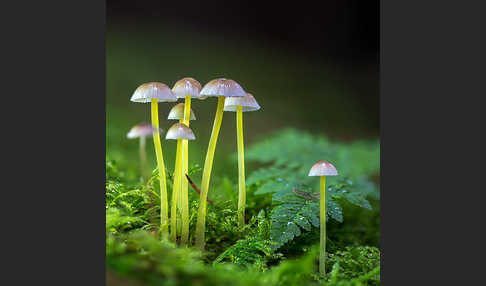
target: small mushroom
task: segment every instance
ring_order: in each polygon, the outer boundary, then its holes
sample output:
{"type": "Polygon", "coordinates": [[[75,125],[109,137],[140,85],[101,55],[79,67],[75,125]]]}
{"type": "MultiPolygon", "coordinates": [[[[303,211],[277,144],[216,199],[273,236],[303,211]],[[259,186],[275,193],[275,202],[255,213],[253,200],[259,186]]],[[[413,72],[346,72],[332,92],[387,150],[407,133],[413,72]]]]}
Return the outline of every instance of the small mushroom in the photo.
{"type": "MultiPolygon", "coordinates": [[[[180,166],[180,161],[182,145],[182,140],[177,140],[176,158],[174,168],[174,179],[172,196],[171,203],[170,239],[175,242],[177,238],[177,234],[180,234],[181,228],[181,219],[178,215],[177,208],[182,212],[182,197],[180,194],[181,190],[182,178],[181,179],[182,166],[180,166]]],[[[179,120],[179,123],[183,124],[184,118],[185,103],[179,103],[172,108],[169,113],[168,118],[170,120],[179,120]]],[[[190,116],[190,120],[195,120],[196,118],[191,108],[190,116]]]]}
{"type": "Polygon", "coordinates": [[[313,165],[311,169],[308,176],[320,176],[320,246],[319,267],[319,271],[321,276],[325,276],[325,262],[326,240],[326,211],[325,192],[326,176],[337,176],[338,173],[335,167],[329,162],[325,160],[320,160],[313,165]]]}
{"type": "MultiPolygon", "coordinates": [[[[182,208],[182,221],[181,244],[184,245],[187,243],[189,236],[189,215],[188,192],[188,181],[183,178],[185,178],[184,174],[188,173],[188,140],[183,138],[181,151],[182,153],[182,161],[181,176],[179,177],[180,183],[180,189],[182,208]]],[[[184,108],[184,118],[183,122],[188,128],[190,125],[191,103],[191,98],[201,99],[200,91],[201,89],[201,84],[193,78],[187,77],[176,82],[172,90],[176,97],[185,99],[184,108]]]]}
{"type": "Polygon", "coordinates": [[[205,239],[205,222],[206,216],[207,200],[210,178],[214,156],[218,136],[222,121],[225,99],[227,97],[242,97],[246,96],[246,93],[240,85],[234,80],[222,78],[218,78],[210,81],[201,90],[200,94],[203,98],[210,97],[218,97],[218,103],[212,131],[208,146],[203,169],[200,198],[200,202],[197,219],[195,237],[195,244],[199,249],[204,249],[205,239]]]}
{"type": "Polygon", "coordinates": [[[237,145],[238,161],[238,184],[239,188],[238,207],[238,222],[241,227],[245,224],[245,215],[246,195],[244,153],[243,128],[243,112],[247,112],[259,110],[260,106],[255,99],[252,94],[248,93],[243,97],[231,97],[226,100],[224,107],[224,111],[229,111],[236,112],[237,145]]]}
{"type": "Polygon", "coordinates": [[[158,112],[158,102],[173,102],[177,101],[177,97],[172,92],[168,86],[162,83],[156,82],[150,82],[141,85],[137,88],[130,99],[132,102],[145,103],[151,103],[151,111],[152,125],[154,129],[153,136],[159,174],[161,206],[161,226],[160,230],[162,235],[168,234],[168,207],[167,192],[165,168],[162,149],[160,139],[158,112]]]}
{"type": "Polygon", "coordinates": [[[191,129],[184,124],[182,123],[174,123],[168,130],[166,134],[166,139],[179,140],[185,139],[186,140],[195,140],[195,136],[191,129]]]}
{"type": "MultiPolygon", "coordinates": [[[[185,104],[183,103],[179,103],[173,107],[172,108],[169,113],[167,119],[172,120],[179,120],[180,123],[183,123],[184,117],[185,104]]],[[[196,120],[195,114],[194,113],[192,109],[191,108],[190,115],[190,120],[196,120]]]]}
{"type": "MultiPolygon", "coordinates": [[[[144,123],[140,123],[132,127],[126,135],[128,139],[134,139],[139,138],[139,154],[141,173],[145,181],[150,177],[150,176],[146,158],[146,137],[151,137],[154,131],[151,124],[144,123]]],[[[158,132],[162,132],[161,128],[158,132]]]]}

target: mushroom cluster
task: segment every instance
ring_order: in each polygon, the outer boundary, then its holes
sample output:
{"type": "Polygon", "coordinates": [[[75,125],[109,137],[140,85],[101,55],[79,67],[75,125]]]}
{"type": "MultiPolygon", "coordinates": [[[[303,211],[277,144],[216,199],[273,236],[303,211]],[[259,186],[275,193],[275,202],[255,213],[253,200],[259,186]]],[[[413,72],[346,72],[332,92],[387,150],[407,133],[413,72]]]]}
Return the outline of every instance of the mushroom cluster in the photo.
{"type": "Polygon", "coordinates": [[[260,107],[252,95],[246,93],[240,85],[232,79],[220,78],[209,81],[204,87],[194,78],[186,77],[176,82],[171,90],[165,83],[153,82],[143,84],[136,89],[131,98],[132,102],[151,103],[152,125],[135,126],[127,135],[128,138],[140,138],[140,159],[143,178],[148,177],[147,173],[145,149],[145,137],[152,133],[154,142],[160,186],[160,222],[160,232],[162,236],[168,235],[172,241],[176,242],[179,236],[181,245],[188,245],[189,233],[188,171],[188,141],[197,139],[189,126],[189,121],[197,119],[191,107],[192,98],[204,100],[209,97],[218,97],[218,102],[214,122],[209,142],[203,170],[199,205],[195,235],[195,245],[204,250],[205,238],[205,224],[210,178],[217,141],[224,111],[235,111],[237,115],[237,130],[239,182],[239,191],[238,216],[240,225],[244,225],[244,214],[246,197],[245,188],[242,112],[258,110],[260,107]],[[180,103],[173,106],[168,115],[168,120],[179,120],[167,130],[166,140],[177,140],[176,157],[173,176],[174,180],[170,205],[170,221],[169,217],[169,206],[167,190],[166,174],[160,137],[161,129],[159,128],[158,107],[158,102],[175,102],[179,99],[184,99],[184,103],[180,103]]]}
{"type": "MultiPolygon", "coordinates": [[[[151,110],[152,124],[138,124],[131,129],[126,136],[130,139],[139,138],[141,174],[145,180],[148,176],[145,148],[146,137],[152,135],[154,142],[160,186],[160,199],[161,203],[160,212],[160,232],[162,236],[168,235],[173,242],[177,242],[178,236],[180,245],[187,245],[189,237],[189,222],[188,183],[194,184],[188,176],[188,141],[197,139],[189,125],[190,120],[197,120],[191,106],[192,98],[204,100],[209,97],[217,97],[218,101],[213,125],[204,164],[201,183],[200,197],[195,234],[195,245],[201,249],[205,247],[205,226],[209,187],[215,151],[224,111],[236,112],[236,130],[238,162],[238,225],[242,227],[245,223],[246,190],[245,181],[244,146],[243,133],[243,112],[258,111],[260,107],[253,95],[246,92],[235,80],[220,78],[209,81],[204,87],[194,78],[186,77],[176,82],[172,89],[163,83],[153,82],[143,84],[136,89],[131,98],[132,102],[151,103],[151,110]],[[173,106],[168,115],[168,120],[179,120],[168,129],[165,139],[170,140],[177,140],[176,157],[174,168],[174,178],[171,202],[170,225],[169,225],[167,184],[166,183],[166,174],[160,137],[162,131],[159,127],[158,112],[158,102],[175,102],[179,99],[184,99],[184,103],[180,103],[173,106]]],[[[320,160],[313,165],[308,176],[320,176],[320,246],[319,271],[321,275],[325,275],[326,227],[326,200],[325,185],[327,176],[334,176],[338,174],[336,168],[329,162],[325,160],[320,160]]]]}

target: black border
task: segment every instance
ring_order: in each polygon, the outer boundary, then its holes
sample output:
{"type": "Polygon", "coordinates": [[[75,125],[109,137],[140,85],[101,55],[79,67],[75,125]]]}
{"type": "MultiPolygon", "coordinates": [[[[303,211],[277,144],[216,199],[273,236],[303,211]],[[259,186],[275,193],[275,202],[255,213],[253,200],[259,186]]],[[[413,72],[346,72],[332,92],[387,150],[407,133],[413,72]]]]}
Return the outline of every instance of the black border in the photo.
{"type": "Polygon", "coordinates": [[[2,181],[10,185],[2,187],[2,260],[6,262],[1,281],[6,285],[33,285],[46,283],[50,285],[103,285],[105,278],[105,212],[104,197],[105,165],[105,1],[11,1],[3,3],[0,10],[2,25],[2,69],[6,75],[2,77],[3,88],[2,117],[5,132],[3,138],[5,143],[2,181]]]}

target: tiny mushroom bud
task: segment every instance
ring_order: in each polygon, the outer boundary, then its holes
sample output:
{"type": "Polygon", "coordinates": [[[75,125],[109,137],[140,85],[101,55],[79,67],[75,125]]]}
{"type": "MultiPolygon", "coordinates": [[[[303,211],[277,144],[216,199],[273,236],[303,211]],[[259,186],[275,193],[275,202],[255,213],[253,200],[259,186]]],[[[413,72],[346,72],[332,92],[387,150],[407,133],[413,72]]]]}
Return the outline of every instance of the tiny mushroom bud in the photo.
{"type": "Polygon", "coordinates": [[[238,222],[240,226],[245,225],[245,216],[246,194],[245,176],[244,161],[244,152],[243,129],[243,112],[247,112],[259,110],[260,106],[255,99],[252,94],[248,93],[243,97],[230,97],[226,99],[224,107],[224,111],[229,111],[236,112],[237,145],[238,161],[239,194],[238,203],[238,222]]]}
{"type": "Polygon", "coordinates": [[[242,97],[246,96],[246,93],[240,85],[235,81],[231,79],[219,78],[210,81],[202,88],[200,94],[203,98],[210,97],[218,97],[218,103],[212,131],[205,160],[202,177],[200,198],[200,202],[197,219],[195,237],[195,244],[199,249],[204,249],[205,239],[205,224],[207,201],[208,192],[211,173],[215,150],[218,136],[222,121],[225,101],[225,97],[242,97]]]}
{"type": "MultiPolygon", "coordinates": [[[[167,119],[172,120],[180,120],[180,123],[183,123],[184,118],[184,114],[185,104],[183,103],[179,103],[173,107],[170,111],[167,119]]],[[[192,109],[191,108],[190,115],[190,120],[196,120],[195,114],[194,113],[192,109]]]]}
{"type": "Polygon", "coordinates": [[[178,123],[173,124],[168,130],[166,135],[166,139],[172,139],[176,140],[178,139],[195,140],[195,136],[191,129],[184,124],[178,123]]]}
{"type": "MultiPolygon", "coordinates": [[[[181,172],[180,176],[177,176],[178,181],[177,185],[179,188],[178,192],[181,194],[180,198],[182,206],[182,219],[181,242],[182,246],[186,244],[189,238],[189,215],[188,192],[188,182],[185,178],[184,174],[188,173],[188,140],[184,139],[177,145],[183,144],[179,151],[182,152],[181,160],[181,165],[179,168],[181,172]]],[[[200,94],[201,84],[193,78],[189,77],[185,77],[176,82],[173,87],[172,90],[176,97],[185,99],[184,105],[183,122],[189,128],[192,113],[191,110],[191,98],[202,99],[200,94]]]]}
{"type": "MultiPolygon", "coordinates": [[[[127,132],[127,137],[128,139],[132,139],[146,137],[152,136],[152,135],[155,131],[151,124],[144,123],[140,123],[132,127],[128,133],[127,132]]],[[[161,128],[159,128],[159,132],[163,132],[161,128]]]]}
{"type": "Polygon", "coordinates": [[[321,276],[325,276],[325,262],[326,240],[326,211],[325,190],[326,176],[337,176],[338,173],[335,167],[329,162],[325,160],[320,160],[313,165],[309,172],[309,176],[320,176],[320,246],[319,267],[319,271],[321,276]]]}
{"type": "Polygon", "coordinates": [[[160,224],[161,222],[161,232],[163,236],[168,232],[168,208],[167,191],[165,169],[161,144],[160,139],[158,112],[158,102],[173,102],[177,101],[177,97],[172,92],[168,86],[159,82],[150,82],[141,85],[137,88],[130,99],[132,102],[145,103],[151,103],[151,109],[152,123],[154,130],[153,136],[159,174],[160,187],[161,215],[160,224]]]}

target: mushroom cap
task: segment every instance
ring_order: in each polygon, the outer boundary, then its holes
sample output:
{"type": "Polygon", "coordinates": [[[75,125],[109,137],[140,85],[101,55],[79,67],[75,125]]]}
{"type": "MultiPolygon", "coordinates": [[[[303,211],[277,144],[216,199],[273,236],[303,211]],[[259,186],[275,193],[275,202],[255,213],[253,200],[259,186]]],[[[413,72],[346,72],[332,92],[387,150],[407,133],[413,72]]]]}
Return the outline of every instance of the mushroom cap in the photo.
{"type": "Polygon", "coordinates": [[[158,99],[158,102],[173,102],[177,101],[177,97],[173,94],[170,88],[166,85],[162,83],[156,82],[148,82],[150,83],[145,83],[139,86],[135,91],[132,96],[130,100],[134,102],[145,103],[151,102],[152,98],[158,99]]]}
{"type": "MultiPolygon", "coordinates": [[[[184,103],[180,103],[176,105],[170,110],[168,117],[169,120],[179,120],[184,118],[185,105],[184,103]]],[[[191,108],[190,115],[190,120],[196,120],[196,118],[194,113],[192,109],[191,108]]]]}
{"type": "MultiPolygon", "coordinates": [[[[143,137],[151,136],[155,130],[155,128],[150,124],[145,123],[141,123],[132,127],[128,133],[126,135],[128,139],[132,139],[136,138],[143,137]]],[[[159,128],[160,132],[163,130],[159,128]]]]}
{"type": "Polygon", "coordinates": [[[188,95],[192,97],[192,98],[196,98],[201,99],[202,96],[200,94],[201,88],[202,88],[200,83],[196,80],[193,78],[187,77],[177,81],[172,89],[172,91],[177,98],[184,98],[188,95]]]}
{"type": "Polygon", "coordinates": [[[259,105],[255,99],[252,94],[248,93],[245,97],[230,97],[225,100],[224,111],[229,111],[236,112],[237,110],[237,106],[242,106],[242,111],[244,112],[255,111],[260,109],[259,105]]]}
{"type": "Polygon", "coordinates": [[[218,78],[210,81],[201,89],[200,95],[204,98],[209,96],[216,97],[222,96],[229,97],[242,97],[246,96],[246,93],[240,85],[236,81],[229,79],[222,78],[218,78]]]}
{"type": "Polygon", "coordinates": [[[191,129],[184,124],[180,123],[175,123],[175,124],[171,126],[168,130],[166,135],[166,139],[181,139],[194,140],[195,136],[191,129]]]}
{"type": "Polygon", "coordinates": [[[310,170],[308,177],[309,176],[334,176],[338,175],[338,173],[335,167],[329,162],[325,160],[320,160],[314,164],[310,170]]]}

